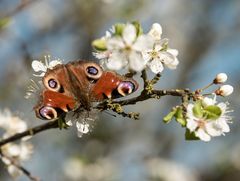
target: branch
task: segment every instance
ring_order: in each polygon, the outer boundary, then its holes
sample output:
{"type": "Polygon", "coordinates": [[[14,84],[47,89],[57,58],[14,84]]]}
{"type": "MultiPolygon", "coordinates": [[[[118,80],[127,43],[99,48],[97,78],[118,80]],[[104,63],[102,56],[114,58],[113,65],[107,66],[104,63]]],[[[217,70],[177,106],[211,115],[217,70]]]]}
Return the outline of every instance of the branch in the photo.
{"type": "Polygon", "coordinates": [[[4,18],[8,18],[13,16],[21,11],[32,3],[38,1],[36,0],[21,0],[20,4],[14,9],[11,11],[6,13],[0,14],[0,19],[4,18]]]}
{"type": "Polygon", "coordinates": [[[25,175],[30,179],[28,180],[35,181],[40,181],[40,180],[39,178],[32,175],[30,171],[29,171],[25,168],[19,164],[12,158],[7,156],[2,153],[1,148],[0,151],[0,156],[5,158],[9,160],[12,166],[13,165],[16,167],[25,175]]]}
{"type": "Polygon", "coordinates": [[[31,136],[43,131],[53,128],[57,128],[58,126],[58,120],[53,120],[55,121],[51,121],[46,123],[29,129],[21,133],[18,133],[8,138],[4,139],[0,141],[0,147],[10,142],[12,142],[20,139],[27,136],[31,136]]]}

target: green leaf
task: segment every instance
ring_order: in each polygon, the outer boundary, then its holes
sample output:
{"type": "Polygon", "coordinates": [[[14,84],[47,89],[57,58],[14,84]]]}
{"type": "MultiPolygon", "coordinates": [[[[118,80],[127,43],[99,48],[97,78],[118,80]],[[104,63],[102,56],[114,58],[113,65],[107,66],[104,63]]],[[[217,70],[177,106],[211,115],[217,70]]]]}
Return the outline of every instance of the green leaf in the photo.
{"type": "Polygon", "coordinates": [[[190,140],[188,141],[195,140],[199,140],[198,136],[197,138],[194,132],[190,132],[190,130],[188,129],[186,129],[185,136],[185,140],[190,140]]]}
{"type": "Polygon", "coordinates": [[[3,18],[1,19],[0,20],[0,29],[4,28],[7,24],[8,26],[9,21],[10,23],[10,18],[3,18]]]}
{"type": "Polygon", "coordinates": [[[137,37],[143,34],[143,30],[139,22],[138,21],[134,21],[131,23],[135,26],[136,30],[137,37]]]}
{"type": "Polygon", "coordinates": [[[69,127],[66,123],[65,118],[61,116],[61,117],[58,118],[58,126],[60,130],[63,129],[67,129],[69,127]]]}
{"type": "Polygon", "coordinates": [[[202,102],[201,101],[197,101],[194,106],[193,108],[193,112],[194,116],[198,118],[202,118],[203,116],[202,102]]]}
{"type": "Polygon", "coordinates": [[[215,120],[219,118],[220,117],[222,113],[221,109],[217,106],[213,105],[211,105],[204,108],[204,115],[207,119],[211,120],[215,120]]]}
{"type": "Polygon", "coordinates": [[[165,123],[169,123],[172,119],[176,113],[177,109],[174,109],[166,115],[163,119],[164,124],[165,123]]]}
{"type": "Polygon", "coordinates": [[[103,51],[107,50],[106,43],[107,42],[103,39],[97,39],[93,41],[92,44],[93,48],[99,51],[103,51]]]}
{"type": "Polygon", "coordinates": [[[175,115],[176,121],[179,123],[184,127],[186,126],[186,119],[184,117],[182,107],[178,107],[175,115]]]}
{"type": "Polygon", "coordinates": [[[114,25],[115,31],[114,35],[117,36],[122,36],[123,31],[126,25],[121,23],[116,24],[114,25]]]}

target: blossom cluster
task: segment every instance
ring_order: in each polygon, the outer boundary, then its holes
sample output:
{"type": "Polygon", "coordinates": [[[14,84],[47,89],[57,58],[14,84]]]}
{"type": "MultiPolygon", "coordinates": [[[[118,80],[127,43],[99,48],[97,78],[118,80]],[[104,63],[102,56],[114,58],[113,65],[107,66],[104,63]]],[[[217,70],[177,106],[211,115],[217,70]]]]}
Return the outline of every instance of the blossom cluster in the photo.
{"type": "Polygon", "coordinates": [[[229,110],[229,102],[217,102],[217,96],[221,96],[225,97],[231,95],[233,91],[233,87],[230,85],[222,85],[210,94],[214,97],[209,97],[209,94],[201,94],[203,91],[213,85],[224,84],[227,80],[227,75],[224,73],[219,73],[216,77],[211,84],[202,89],[196,90],[194,94],[192,95],[193,101],[188,103],[187,106],[179,106],[173,109],[163,120],[167,123],[173,118],[184,127],[186,127],[186,136],[185,134],[187,140],[199,139],[207,142],[211,140],[211,137],[215,137],[223,135],[231,130],[230,129],[228,124],[231,123],[232,117],[228,114],[232,112],[232,110],[229,110]]]}
{"type": "Polygon", "coordinates": [[[179,63],[177,58],[178,52],[176,49],[170,49],[168,46],[168,39],[162,37],[162,28],[160,24],[154,23],[148,33],[144,34],[142,29],[139,23],[133,22],[134,23],[122,24],[118,24],[114,25],[110,31],[111,32],[107,31],[105,36],[99,39],[95,40],[92,44],[96,51],[94,53],[95,57],[101,60],[102,65],[111,70],[119,70],[125,68],[129,69],[131,71],[141,71],[146,68],[150,68],[151,71],[156,74],[163,71],[165,66],[171,69],[175,69],[179,63]]]}
{"type": "MultiPolygon", "coordinates": [[[[11,176],[16,177],[22,174],[21,170],[17,167],[20,165],[21,161],[25,161],[29,159],[33,151],[33,147],[32,144],[27,141],[30,138],[24,137],[26,138],[22,138],[19,144],[13,143],[8,143],[4,145],[0,148],[0,153],[1,151],[0,157],[3,162],[6,166],[9,173],[11,176]]],[[[18,117],[17,116],[13,116],[11,112],[7,109],[3,110],[5,111],[0,111],[0,129],[4,129],[4,133],[2,136],[3,138],[7,138],[17,133],[20,133],[26,130],[27,130],[27,126],[26,122],[22,120],[18,117]]]]}

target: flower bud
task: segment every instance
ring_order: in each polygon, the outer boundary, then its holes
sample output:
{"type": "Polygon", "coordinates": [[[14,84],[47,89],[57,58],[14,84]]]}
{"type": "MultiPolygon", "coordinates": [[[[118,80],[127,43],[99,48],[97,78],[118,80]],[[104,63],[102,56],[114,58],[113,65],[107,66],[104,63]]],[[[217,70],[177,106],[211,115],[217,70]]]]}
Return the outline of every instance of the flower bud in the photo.
{"type": "Polygon", "coordinates": [[[222,96],[228,96],[232,94],[234,89],[231,85],[224,85],[222,86],[214,92],[217,93],[215,94],[222,96]]]}
{"type": "Polygon", "coordinates": [[[213,82],[215,83],[213,84],[220,84],[226,82],[228,77],[227,76],[225,73],[221,73],[217,74],[217,75],[213,82]]]}
{"type": "Polygon", "coordinates": [[[161,39],[162,32],[162,28],[160,24],[156,23],[155,22],[152,26],[152,27],[148,34],[152,36],[154,39],[159,40],[161,39]]]}

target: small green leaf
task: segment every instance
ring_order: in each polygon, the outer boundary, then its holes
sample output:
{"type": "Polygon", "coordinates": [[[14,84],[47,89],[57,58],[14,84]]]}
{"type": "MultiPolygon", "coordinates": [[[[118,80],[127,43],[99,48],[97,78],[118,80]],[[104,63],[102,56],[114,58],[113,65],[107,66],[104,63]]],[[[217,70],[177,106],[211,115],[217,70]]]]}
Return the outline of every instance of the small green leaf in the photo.
{"type": "Polygon", "coordinates": [[[207,119],[211,120],[215,120],[219,118],[220,117],[222,113],[221,109],[217,106],[213,105],[211,105],[204,108],[204,115],[207,119]]]}
{"type": "Polygon", "coordinates": [[[174,109],[166,115],[163,119],[164,124],[165,123],[169,123],[172,119],[176,113],[177,109],[174,109]]]}
{"type": "Polygon", "coordinates": [[[185,140],[190,140],[188,141],[193,140],[199,140],[198,136],[197,138],[194,132],[190,132],[190,130],[188,129],[186,129],[185,136],[185,140]]]}
{"type": "Polygon", "coordinates": [[[92,44],[93,48],[99,51],[103,51],[107,50],[106,43],[107,42],[103,39],[97,39],[93,41],[92,44]]]}
{"type": "Polygon", "coordinates": [[[178,107],[175,115],[176,121],[182,125],[184,128],[186,125],[186,120],[183,115],[183,112],[182,107],[178,107]]]}
{"type": "Polygon", "coordinates": [[[114,25],[115,31],[114,35],[117,36],[122,36],[123,31],[126,25],[121,23],[116,24],[114,25]]]}
{"type": "Polygon", "coordinates": [[[62,117],[62,116],[58,118],[58,126],[60,130],[62,129],[66,129],[70,126],[67,125],[65,120],[64,117],[62,117]]]}
{"type": "Polygon", "coordinates": [[[193,112],[194,116],[198,118],[202,118],[203,116],[202,102],[201,101],[197,101],[194,106],[193,108],[193,112]]]}
{"type": "Polygon", "coordinates": [[[10,18],[4,18],[0,19],[0,29],[4,28],[10,21],[10,18]]]}
{"type": "Polygon", "coordinates": [[[139,22],[137,21],[133,21],[132,24],[134,25],[136,29],[137,37],[143,34],[143,30],[139,22]]]}

